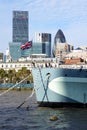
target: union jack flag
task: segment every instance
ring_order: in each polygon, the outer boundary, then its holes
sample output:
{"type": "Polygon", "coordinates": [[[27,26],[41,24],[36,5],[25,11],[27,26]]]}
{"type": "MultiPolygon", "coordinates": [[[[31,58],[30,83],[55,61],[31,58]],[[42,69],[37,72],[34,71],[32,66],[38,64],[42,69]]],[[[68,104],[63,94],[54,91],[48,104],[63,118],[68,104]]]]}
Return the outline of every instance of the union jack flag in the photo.
{"type": "Polygon", "coordinates": [[[26,43],[21,45],[20,48],[23,50],[28,49],[32,47],[32,41],[30,41],[26,42],[26,43]]]}

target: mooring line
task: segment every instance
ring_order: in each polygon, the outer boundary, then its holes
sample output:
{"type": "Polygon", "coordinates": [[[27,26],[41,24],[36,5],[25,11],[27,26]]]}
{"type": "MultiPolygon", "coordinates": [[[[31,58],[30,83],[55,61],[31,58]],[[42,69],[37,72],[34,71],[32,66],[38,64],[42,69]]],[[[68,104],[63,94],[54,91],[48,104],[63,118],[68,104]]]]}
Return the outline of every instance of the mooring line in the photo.
{"type": "Polygon", "coordinates": [[[34,87],[31,94],[31,95],[28,96],[17,108],[18,109],[28,100],[32,97],[35,91],[34,87]]]}
{"type": "Polygon", "coordinates": [[[29,77],[29,74],[27,77],[22,80],[18,83],[17,83],[13,86],[11,87],[7,90],[1,93],[0,96],[1,96],[8,92],[19,84],[21,83],[29,77]]]}

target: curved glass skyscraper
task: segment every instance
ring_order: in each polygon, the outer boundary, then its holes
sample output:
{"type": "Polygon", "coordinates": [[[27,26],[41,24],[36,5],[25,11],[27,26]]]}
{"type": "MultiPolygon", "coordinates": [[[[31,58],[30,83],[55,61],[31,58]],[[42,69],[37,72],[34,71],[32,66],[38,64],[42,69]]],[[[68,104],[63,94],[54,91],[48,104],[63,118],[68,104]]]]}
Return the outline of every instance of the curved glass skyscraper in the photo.
{"type": "Polygon", "coordinates": [[[66,55],[67,54],[72,50],[73,50],[73,46],[68,43],[67,42],[65,37],[62,31],[59,29],[56,34],[54,39],[53,50],[53,56],[56,57],[61,58],[59,59],[64,59],[64,58],[66,55]]]}
{"type": "Polygon", "coordinates": [[[63,48],[63,46],[65,46],[64,43],[66,43],[66,39],[61,29],[58,30],[54,38],[54,44],[53,44],[53,56],[55,57],[57,54],[61,53],[61,48],[60,45],[62,45],[62,48],[63,48]],[[63,44],[62,44],[63,43],[63,44]]]}
{"type": "Polygon", "coordinates": [[[62,31],[62,30],[59,29],[56,34],[54,40],[55,45],[57,42],[60,43],[66,43],[66,39],[62,31]]]}

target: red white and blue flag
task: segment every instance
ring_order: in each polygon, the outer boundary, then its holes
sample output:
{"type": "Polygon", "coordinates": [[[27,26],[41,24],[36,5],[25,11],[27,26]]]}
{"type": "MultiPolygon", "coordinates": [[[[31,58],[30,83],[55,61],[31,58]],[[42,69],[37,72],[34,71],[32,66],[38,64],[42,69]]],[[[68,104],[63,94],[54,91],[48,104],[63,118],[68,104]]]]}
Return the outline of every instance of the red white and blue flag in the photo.
{"type": "Polygon", "coordinates": [[[22,50],[31,48],[32,46],[32,41],[30,41],[26,42],[26,43],[21,45],[20,47],[22,50]]]}

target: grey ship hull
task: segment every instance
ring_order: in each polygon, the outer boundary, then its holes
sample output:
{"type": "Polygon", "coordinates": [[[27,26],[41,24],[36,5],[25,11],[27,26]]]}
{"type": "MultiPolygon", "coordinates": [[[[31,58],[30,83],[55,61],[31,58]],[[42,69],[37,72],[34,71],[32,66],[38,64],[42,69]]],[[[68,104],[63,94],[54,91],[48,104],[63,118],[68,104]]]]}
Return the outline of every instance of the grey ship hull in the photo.
{"type": "Polygon", "coordinates": [[[60,68],[53,68],[49,67],[51,68],[33,68],[32,71],[34,83],[34,87],[36,92],[36,97],[37,101],[40,106],[49,106],[53,107],[64,106],[81,106],[85,105],[86,107],[87,101],[87,69],[81,69],[83,68],[78,69],[60,68]]]}

